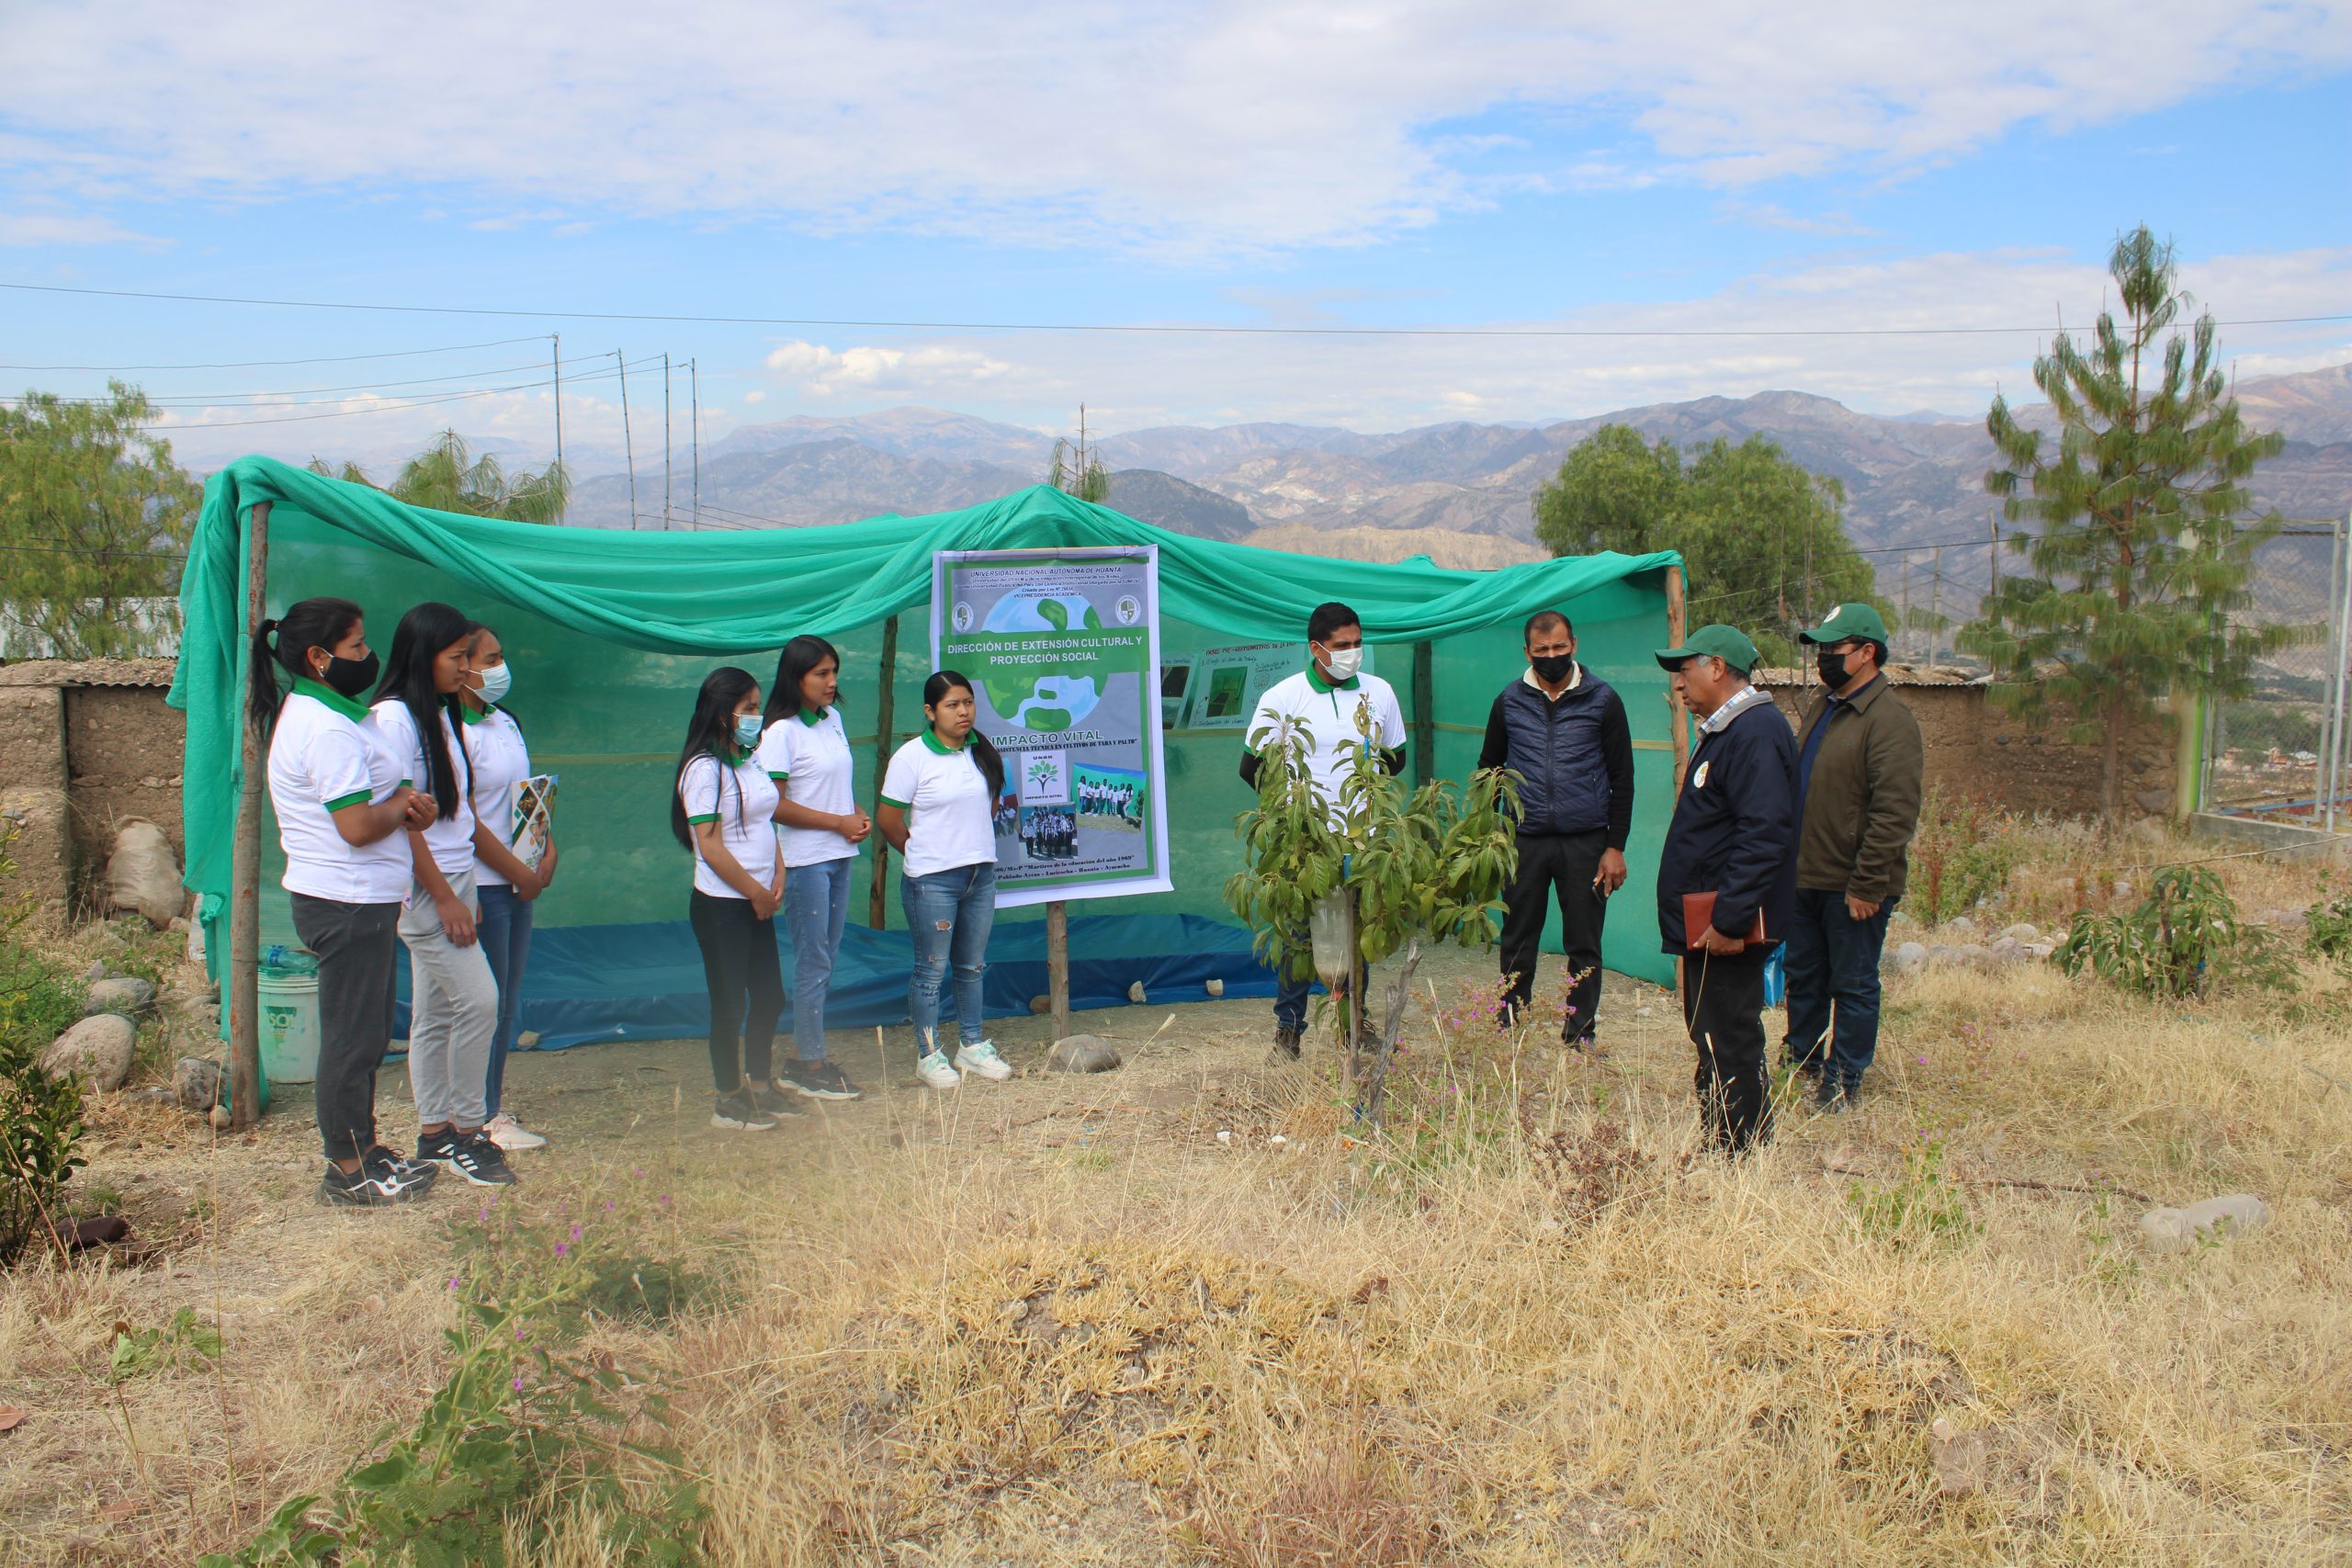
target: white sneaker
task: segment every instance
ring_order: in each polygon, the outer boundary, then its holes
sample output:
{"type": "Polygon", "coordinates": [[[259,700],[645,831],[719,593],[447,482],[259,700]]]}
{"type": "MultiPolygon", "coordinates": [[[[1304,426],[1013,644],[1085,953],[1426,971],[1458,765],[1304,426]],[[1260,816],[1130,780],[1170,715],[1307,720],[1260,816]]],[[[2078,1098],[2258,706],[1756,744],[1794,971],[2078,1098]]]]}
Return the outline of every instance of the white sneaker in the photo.
{"type": "Polygon", "coordinates": [[[956,1088],[960,1082],[960,1075],[943,1054],[935,1050],[919,1058],[916,1068],[919,1078],[927,1086],[936,1089],[948,1089],[956,1088]]]}
{"type": "Polygon", "coordinates": [[[546,1146],[548,1139],[523,1127],[511,1114],[502,1112],[488,1122],[483,1130],[498,1148],[508,1152],[535,1149],[546,1146]]]}
{"type": "Polygon", "coordinates": [[[991,1042],[985,1041],[962,1046],[955,1058],[955,1065],[966,1071],[992,1081],[1001,1081],[1013,1077],[1013,1069],[1003,1060],[991,1042]]]}

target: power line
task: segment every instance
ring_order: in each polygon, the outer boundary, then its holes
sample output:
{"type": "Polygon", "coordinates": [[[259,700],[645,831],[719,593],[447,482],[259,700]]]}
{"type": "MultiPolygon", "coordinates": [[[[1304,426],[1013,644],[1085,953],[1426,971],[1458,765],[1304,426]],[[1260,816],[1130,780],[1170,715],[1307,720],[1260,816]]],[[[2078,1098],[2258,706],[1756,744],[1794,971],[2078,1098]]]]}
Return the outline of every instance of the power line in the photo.
{"type": "MultiPolygon", "coordinates": [[[[358,312],[694,324],[938,331],[963,331],[1262,336],[1657,339],[1911,337],[2005,335],[2048,336],[2052,326],[1657,329],[1315,326],[1284,326],[831,319],[356,303],[107,289],[0,282],[0,289],[173,302],[358,312]]],[[[2234,320],[2214,323],[2225,327],[2324,323],[2352,321],[2351,313],[2234,320]]]]}
{"type": "Polygon", "coordinates": [[[540,341],[537,335],[465,344],[367,354],[258,361],[109,366],[67,365],[0,364],[0,369],[31,371],[131,372],[271,367],[303,365],[353,362],[386,358],[427,355],[540,341]]]}
{"type": "MultiPolygon", "coordinates": [[[[160,407],[243,407],[252,399],[280,397],[289,398],[409,387],[510,374],[540,367],[537,361],[386,382],[294,389],[258,389],[251,391],[214,391],[146,395],[147,400],[160,407]],[[216,399],[236,399],[234,402],[208,400],[216,399]]],[[[110,397],[58,397],[56,401],[68,404],[105,406],[113,402],[110,397]]]]}

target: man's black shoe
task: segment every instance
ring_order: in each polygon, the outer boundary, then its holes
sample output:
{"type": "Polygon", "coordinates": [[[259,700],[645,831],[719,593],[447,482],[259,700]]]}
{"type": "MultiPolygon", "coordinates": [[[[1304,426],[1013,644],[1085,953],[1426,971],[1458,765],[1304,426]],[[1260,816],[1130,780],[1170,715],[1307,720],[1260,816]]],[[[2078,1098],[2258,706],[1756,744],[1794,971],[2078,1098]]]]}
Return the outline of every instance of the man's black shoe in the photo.
{"type": "Polygon", "coordinates": [[[359,1168],[347,1174],[330,1163],[318,1188],[319,1201],[331,1206],[357,1207],[388,1206],[414,1201],[424,1196],[431,1184],[430,1178],[422,1178],[381,1166],[373,1166],[364,1158],[359,1168]]]}
{"type": "Polygon", "coordinates": [[[1288,1061],[1297,1061],[1301,1056],[1301,1031],[1279,1026],[1276,1032],[1273,1049],[1277,1055],[1288,1061]]]}
{"type": "Polygon", "coordinates": [[[786,1066],[784,1077],[799,1094],[812,1099],[842,1101],[858,1100],[862,1092],[830,1059],[812,1062],[796,1061],[786,1066]]]}
{"type": "Polygon", "coordinates": [[[1859,1086],[1850,1089],[1823,1074],[1814,1091],[1815,1108],[1822,1114],[1841,1115],[1852,1108],[1859,1086]]]}

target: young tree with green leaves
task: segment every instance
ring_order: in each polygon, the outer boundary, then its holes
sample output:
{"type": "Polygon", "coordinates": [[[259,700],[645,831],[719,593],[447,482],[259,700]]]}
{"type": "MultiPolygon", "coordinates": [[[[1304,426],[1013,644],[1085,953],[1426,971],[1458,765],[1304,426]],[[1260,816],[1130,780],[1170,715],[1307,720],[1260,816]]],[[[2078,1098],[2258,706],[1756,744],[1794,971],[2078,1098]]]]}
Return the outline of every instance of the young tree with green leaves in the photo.
{"type": "MultiPolygon", "coordinates": [[[[568,504],[571,481],[566,467],[554,462],[542,471],[506,471],[492,454],[473,455],[467,442],[453,430],[446,430],[428,448],[408,460],[385,490],[405,503],[443,512],[544,525],[559,524],[568,504]]],[[[315,457],[310,465],[311,471],[357,483],[373,484],[358,465],[346,461],[338,469],[315,457]]]]}
{"type": "Polygon", "coordinates": [[[201,486],[172,460],[168,443],[148,433],[159,412],[138,389],[110,381],[107,399],[80,400],[31,391],[14,408],[0,408],[0,614],[14,641],[49,648],[61,659],[130,657],[164,651],[177,640],[175,595],[186,547],[201,501],[201,486]],[[164,602],[133,610],[132,600],[164,602]]]}
{"type": "Polygon", "coordinates": [[[1385,1085],[1425,941],[1490,947],[1498,937],[1504,896],[1517,865],[1515,777],[1501,769],[1480,772],[1465,788],[1438,779],[1413,789],[1382,765],[1376,746],[1362,745],[1340,792],[1338,822],[1313,784],[1306,736],[1276,734],[1261,750],[1258,806],[1238,818],[1246,864],[1227,884],[1227,906],[1253,931],[1257,957],[1277,972],[1304,973],[1317,964],[1318,906],[1327,931],[1336,923],[1339,949],[1360,979],[1373,964],[1403,954],[1388,980],[1382,1019],[1373,1029],[1366,997],[1350,997],[1339,1002],[1345,1081],[1355,1094],[1359,1117],[1375,1132],[1384,1125],[1385,1085]]]}
{"type": "Polygon", "coordinates": [[[2255,660],[2300,638],[2301,627],[2232,624],[2231,615],[2250,605],[2255,552],[2278,531],[2278,518],[2241,525],[2249,503],[2245,482],[2259,461],[2281,450],[2282,437],[2247,429],[2218,361],[2213,318],[2200,314],[2186,336],[2172,329],[2188,299],[2177,288],[2173,250],[2143,226],[2118,239],[2109,262],[2123,316],[2102,310],[2086,344],[2063,333],[2032,369],[2057,428],[2054,446],[1996,395],[1986,418],[2000,464],[1984,477],[2008,520],[2035,525],[2007,538],[2031,570],[2004,578],[1957,641],[1993,663],[2001,704],[2036,728],[2059,718],[2072,741],[2100,745],[2102,817],[2118,818],[2121,737],[2171,693],[2233,698],[2249,691],[2255,660]]]}
{"type": "Polygon", "coordinates": [[[1537,541],[1559,556],[1676,549],[1684,558],[1690,603],[1706,606],[1704,619],[1736,625],[1747,631],[1771,663],[1796,662],[1796,632],[1817,622],[1826,605],[1857,600],[1876,604],[1873,570],[1847,536],[1839,512],[1846,497],[1837,479],[1814,475],[1761,434],[1736,445],[1720,437],[1686,455],[1666,439],[1649,445],[1633,426],[1613,423],[1600,428],[1569,452],[1556,478],[1540,486],[1532,501],[1537,541]]]}

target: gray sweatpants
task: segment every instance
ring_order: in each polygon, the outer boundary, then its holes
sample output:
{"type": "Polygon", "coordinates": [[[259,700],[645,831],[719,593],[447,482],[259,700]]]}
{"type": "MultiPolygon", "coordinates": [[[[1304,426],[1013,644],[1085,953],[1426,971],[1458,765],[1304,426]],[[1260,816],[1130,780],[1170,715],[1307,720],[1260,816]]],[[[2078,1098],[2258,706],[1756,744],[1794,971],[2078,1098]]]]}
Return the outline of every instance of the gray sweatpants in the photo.
{"type": "MultiPolygon", "coordinates": [[[[469,1130],[484,1123],[488,1062],[497,1020],[498,992],[489,960],[479,941],[458,947],[446,934],[435,902],[419,888],[399,919],[398,931],[411,959],[412,999],[408,1063],[413,1095],[421,1126],[449,1122],[469,1130]]],[[[448,878],[456,897],[479,913],[472,872],[448,878]]]]}

